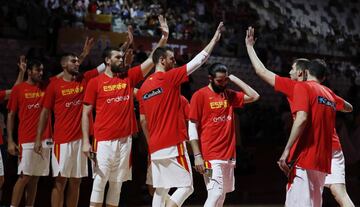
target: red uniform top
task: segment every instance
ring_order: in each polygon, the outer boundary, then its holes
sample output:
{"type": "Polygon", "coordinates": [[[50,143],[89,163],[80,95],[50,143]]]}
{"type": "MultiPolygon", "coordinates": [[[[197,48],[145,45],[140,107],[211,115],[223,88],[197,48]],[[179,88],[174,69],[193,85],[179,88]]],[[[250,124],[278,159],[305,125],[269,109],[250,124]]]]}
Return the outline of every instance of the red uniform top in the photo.
{"type": "Polygon", "coordinates": [[[183,113],[182,114],[184,115],[184,119],[185,121],[189,120],[189,114],[190,108],[188,100],[183,96],[182,95],[180,96],[181,100],[181,108],[183,113]]]}
{"type": "Polygon", "coordinates": [[[145,115],[150,136],[149,143],[149,151],[152,153],[165,148],[176,145],[186,140],[187,136],[185,123],[184,119],[181,119],[183,113],[181,109],[180,85],[188,80],[186,65],[181,67],[172,69],[166,72],[156,72],[152,74],[147,78],[138,92],[143,109],[143,114],[145,115]]]}
{"type": "MultiPolygon", "coordinates": [[[[82,138],[81,120],[82,112],[82,105],[84,94],[85,89],[88,81],[92,78],[98,75],[97,69],[93,69],[93,70],[86,72],[80,77],[76,80],[70,82],[66,81],[61,78],[54,78],[50,83],[46,90],[45,97],[43,103],[43,107],[50,109],[54,111],[55,118],[54,131],[54,143],[58,144],[71,142],[82,138]]],[[[91,119],[90,127],[92,130],[92,119],[91,119]]]]}
{"type": "Polygon", "coordinates": [[[332,143],[332,135],[335,127],[336,105],[333,92],[326,87],[314,81],[308,81],[304,82],[299,82],[294,86],[293,107],[294,112],[301,111],[307,112],[308,116],[308,120],[301,136],[299,137],[290,150],[290,154],[287,161],[295,160],[295,164],[305,169],[315,170],[327,173],[331,173],[332,143]]]}
{"type": "MultiPolygon", "coordinates": [[[[284,77],[276,76],[275,79],[275,90],[280,92],[286,95],[288,101],[290,106],[291,112],[294,118],[295,114],[293,110],[293,91],[294,87],[297,82],[297,81],[284,77]]],[[[335,128],[332,137],[332,147],[333,151],[336,150],[341,150],[341,146],[338,135],[335,128]]],[[[340,97],[334,94],[334,98],[336,103],[336,110],[343,110],[344,108],[344,100],[340,97]]]]}
{"type": "Polygon", "coordinates": [[[0,101],[3,101],[5,98],[6,94],[6,90],[0,90],[0,101]]]}
{"type": "MultiPolygon", "coordinates": [[[[36,85],[32,85],[26,82],[23,82],[13,87],[9,101],[7,106],[8,110],[13,112],[18,113],[19,122],[18,133],[18,144],[33,142],[35,141],[40,114],[42,109],[40,106],[43,100],[44,96],[45,90],[40,88],[36,85]]],[[[49,116],[46,125],[43,135],[42,139],[50,138],[52,137],[51,116],[49,116]]]]}
{"type": "MultiPolygon", "coordinates": [[[[189,112],[190,108],[188,100],[183,96],[182,95],[180,96],[181,102],[181,107],[180,105],[181,114],[179,114],[178,119],[179,117],[179,121],[184,121],[185,123],[185,127],[182,131],[184,132],[181,132],[186,134],[186,139],[188,140],[187,126],[187,122],[189,119],[189,112]]],[[[140,114],[144,114],[143,110],[143,106],[139,101],[139,110],[140,114]]],[[[139,92],[137,95],[137,100],[139,100],[142,98],[140,97],[139,96],[139,92]]]]}
{"type": "Polygon", "coordinates": [[[89,81],[85,94],[84,103],[96,106],[96,117],[94,125],[94,134],[97,141],[111,140],[125,137],[137,132],[136,118],[134,113],[133,92],[135,85],[143,79],[143,75],[140,66],[129,69],[127,77],[123,78],[116,77],[112,78],[104,74],[101,75],[89,81]]]}
{"type": "MultiPolygon", "coordinates": [[[[6,90],[0,90],[0,101],[3,101],[5,98],[6,94],[6,90]]],[[[1,127],[0,132],[0,145],[4,144],[3,143],[3,139],[2,134],[3,129],[1,127]]]]}
{"type": "Polygon", "coordinates": [[[228,160],[236,157],[236,148],[235,126],[233,109],[244,105],[244,93],[226,89],[224,93],[216,93],[206,86],[194,93],[190,103],[190,112],[189,116],[190,120],[197,122],[198,126],[197,128],[201,145],[201,150],[204,160],[228,160]]]}

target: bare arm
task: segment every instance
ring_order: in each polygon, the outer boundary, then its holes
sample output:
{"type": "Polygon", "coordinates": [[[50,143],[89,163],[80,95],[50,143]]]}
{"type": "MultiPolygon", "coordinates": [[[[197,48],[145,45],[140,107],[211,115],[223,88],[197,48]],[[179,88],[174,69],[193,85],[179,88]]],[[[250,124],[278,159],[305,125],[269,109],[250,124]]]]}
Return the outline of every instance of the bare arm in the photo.
{"type": "Polygon", "coordinates": [[[23,55],[19,57],[19,60],[18,65],[19,71],[16,81],[13,86],[14,86],[24,81],[24,77],[26,70],[26,60],[24,55],[23,55]]]}
{"type": "Polygon", "coordinates": [[[8,139],[7,137],[8,145],[8,151],[11,155],[15,156],[18,149],[18,147],[14,141],[13,136],[14,123],[15,117],[15,112],[10,110],[8,113],[7,120],[7,129],[8,139]]]}
{"type": "Polygon", "coordinates": [[[307,119],[308,119],[308,115],[307,112],[302,111],[298,111],[296,114],[296,117],[293,124],[289,138],[283,153],[278,162],[280,168],[287,176],[290,170],[286,162],[287,159],[289,155],[290,150],[293,145],[296,141],[302,134],[306,125],[307,119]]]}
{"type": "Polygon", "coordinates": [[[40,114],[39,121],[38,125],[36,138],[35,140],[34,149],[36,153],[41,154],[42,150],[41,142],[41,138],[45,129],[46,124],[49,116],[50,110],[46,108],[42,108],[42,110],[40,114]]]}
{"type": "Polygon", "coordinates": [[[344,100],[344,109],[340,111],[342,112],[344,112],[348,113],[353,111],[353,106],[348,102],[344,100]]]}
{"type": "Polygon", "coordinates": [[[191,119],[188,123],[188,131],[190,143],[193,151],[195,162],[195,168],[199,173],[203,174],[205,169],[204,165],[204,161],[202,157],[201,151],[199,146],[199,142],[197,128],[197,124],[195,121],[191,121],[191,119]]]}
{"type": "Polygon", "coordinates": [[[220,39],[222,30],[223,30],[223,22],[220,22],[215,33],[213,37],[206,47],[197,55],[187,64],[187,74],[189,75],[195,71],[202,65],[206,62],[208,58],[216,44],[220,39]]]}
{"type": "Polygon", "coordinates": [[[127,39],[120,48],[120,51],[124,51],[123,52],[127,51],[131,44],[133,44],[133,31],[132,26],[128,26],[128,32],[127,30],[128,34],[127,39]]]}
{"type": "Polygon", "coordinates": [[[260,98],[260,95],[252,88],[240,79],[237,77],[233,75],[230,75],[229,78],[232,82],[242,89],[242,90],[245,94],[244,99],[244,103],[250,103],[256,101],[260,98]]]}
{"type": "Polygon", "coordinates": [[[88,157],[90,152],[91,151],[91,147],[89,137],[89,118],[91,114],[93,106],[92,105],[88,105],[84,104],[83,106],[82,117],[82,125],[83,143],[82,150],[88,157]]]}
{"type": "MultiPolygon", "coordinates": [[[[18,65],[19,71],[17,78],[13,86],[13,87],[18,84],[22,82],[23,82],[24,77],[26,70],[26,60],[24,55],[22,55],[19,57],[19,61],[17,65],[18,65]]],[[[10,88],[9,90],[5,90],[5,95],[4,100],[8,100],[10,96],[12,90],[10,88]]]]}
{"type": "Polygon", "coordinates": [[[88,55],[93,47],[95,43],[95,39],[91,37],[92,38],[86,37],[85,43],[84,44],[82,53],[79,56],[79,64],[83,64],[82,63],[88,55]]]}
{"type": "MultiPolygon", "coordinates": [[[[133,95],[136,99],[137,94],[139,90],[138,88],[134,88],[133,91],[133,95]]],[[[138,101],[139,101],[139,100],[138,99],[138,101]]]]}
{"type": "Polygon", "coordinates": [[[272,86],[276,85],[275,84],[275,73],[274,73],[266,68],[258,57],[253,47],[255,43],[254,34],[254,28],[250,27],[249,27],[246,33],[246,37],[245,41],[248,54],[254,69],[257,75],[266,82],[272,86]]]}
{"type": "Polygon", "coordinates": [[[158,44],[154,49],[151,54],[141,65],[141,69],[144,77],[148,74],[154,65],[153,61],[152,60],[152,55],[156,48],[165,46],[167,42],[169,33],[169,30],[166,19],[161,15],[159,15],[158,20],[159,18],[160,26],[161,31],[162,29],[162,34],[163,34],[158,44]]]}

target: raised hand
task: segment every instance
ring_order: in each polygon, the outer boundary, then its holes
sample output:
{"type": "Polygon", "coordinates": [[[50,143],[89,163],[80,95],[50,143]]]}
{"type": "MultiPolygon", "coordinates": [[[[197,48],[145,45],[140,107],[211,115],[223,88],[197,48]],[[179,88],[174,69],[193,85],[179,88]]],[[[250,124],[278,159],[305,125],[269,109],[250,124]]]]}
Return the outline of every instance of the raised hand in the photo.
{"type": "Polygon", "coordinates": [[[25,73],[26,69],[26,59],[24,55],[22,55],[19,57],[19,61],[18,64],[17,64],[20,70],[20,71],[25,73]]]}
{"type": "Polygon", "coordinates": [[[125,67],[129,67],[128,66],[130,67],[132,63],[134,58],[133,49],[129,48],[130,49],[126,50],[125,54],[124,63],[125,67]]]}
{"type": "Polygon", "coordinates": [[[92,37],[86,37],[86,41],[85,41],[82,53],[83,54],[86,56],[89,54],[95,43],[95,39],[92,37]]]}
{"type": "Polygon", "coordinates": [[[165,38],[167,38],[169,34],[169,29],[168,27],[166,18],[165,18],[161,15],[159,15],[158,18],[160,24],[160,28],[165,38]]]}
{"type": "Polygon", "coordinates": [[[224,26],[223,22],[220,22],[215,33],[213,37],[213,40],[217,42],[217,40],[218,42],[221,36],[221,34],[224,30],[225,29],[224,26]]]}
{"type": "Polygon", "coordinates": [[[246,35],[245,42],[247,46],[253,46],[255,44],[256,40],[254,36],[254,28],[252,27],[248,27],[247,32],[246,30],[246,35]]]}
{"type": "Polygon", "coordinates": [[[128,26],[128,30],[127,32],[128,34],[127,39],[122,45],[120,48],[120,52],[121,51],[125,53],[128,49],[129,47],[133,42],[133,29],[131,25],[128,26]]]}
{"type": "Polygon", "coordinates": [[[131,25],[128,26],[128,32],[127,30],[128,34],[128,43],[130,46],[133,42],[133,29],[131,25]]]}

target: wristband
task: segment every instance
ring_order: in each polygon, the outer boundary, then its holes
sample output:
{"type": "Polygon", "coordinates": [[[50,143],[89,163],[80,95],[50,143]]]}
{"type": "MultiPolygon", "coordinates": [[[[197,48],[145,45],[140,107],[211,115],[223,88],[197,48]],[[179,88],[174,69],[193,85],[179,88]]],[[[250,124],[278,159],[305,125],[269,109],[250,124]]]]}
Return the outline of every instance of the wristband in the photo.
{"type": "Polygon", "coordinates": [[[198,154],[194,154],[194,157],[200,157],[198,156],[202,157],[201,153],[196,153],[198,154]]]}

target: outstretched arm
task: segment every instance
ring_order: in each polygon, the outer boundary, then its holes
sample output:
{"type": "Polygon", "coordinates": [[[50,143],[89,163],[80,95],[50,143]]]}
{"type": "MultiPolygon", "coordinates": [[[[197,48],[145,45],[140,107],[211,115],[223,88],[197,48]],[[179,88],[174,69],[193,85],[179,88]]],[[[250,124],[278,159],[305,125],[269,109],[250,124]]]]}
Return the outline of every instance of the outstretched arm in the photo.
{"type": "Polygon", "coordinates": [[[254,69],[255,69],[256,74],[262,79],[272,86],[276,85],[275,84],[275,73],[272,72],[266,68],[258,57],[253,47],[255,43],[254,32],[254,28],[251,27],[250,26],[246,32],[246,37],[245,41],[248,54],[254,69]]]}
{"type": "Polygon", "coordinates": [[[127,34],[128,33],[127,39],[122,45],[120,48],[120,51],[125,52],[126,52],[128,48],[129,48],[132,43],[133,45],[133,31],[132,26],[128,26],[127,34]]]}
{"type": "Polygon", "coordinates": [[[156,48],[165,46],[167,42],[169,33],[169,30],[166,19],[161,15],[160,14],[158,18],[160,23],[160,28],[162,32],[162,36],[158,44],[151,53],[151,54],[141,65],[141,69],[144,77],[148,74],[154,65],[153,61],[152,60],[152,55],[156,48]]]}
{"type": "Polygon", "coordinates": [[[250,103],[256,101],[260,98],[260,95],[252,88],[247,84],[237,77],[233,75],[230,75],[229,78],[229,80],[233,82],[236,85],[242,89],[242,90],[245,94],[244,99],[244,103],[250,103]]]}
{"type": "Polygon", "coordinates": [[[85,44],[84,42],[83,50],[79,57],[79,64],[81,64],[88,55],[93,47],[95,43],[95,40],[92,36],[91,38],[87,37],[86,36],[85,44]]]}
{"type": "Polygon", "coordinates": [[[344,100],[344,109],[340,111],[348,113],[353,111],[353,106],[348,102],[344,100]]]}
{"type": "MultiPolygon", "coordinates": [[[[17,65],[18,65],[19,71],[17,78],[13,86],[13,87],[18,84],[22,82],[23,82],[24,77],[26,70],[26,60],[24,55],[22,55],[19,57],[19,61],[17,65]]],[[[11,92],[11,89],[7,90],[5,90],[5,95],[4,100],[8,100],[10,96],[11,92]]]]}
{"type": "Polygon", "coordinates": [[[187,74],[189,75],[195,71],[202,65],[206,62],[216,44],[220,39],[221,35],[222,30],[223,32],[224,27],[223,22],[220,22],[215,33],[213,37],[206,47],[197,55],[187,64],[187,74]]]}

